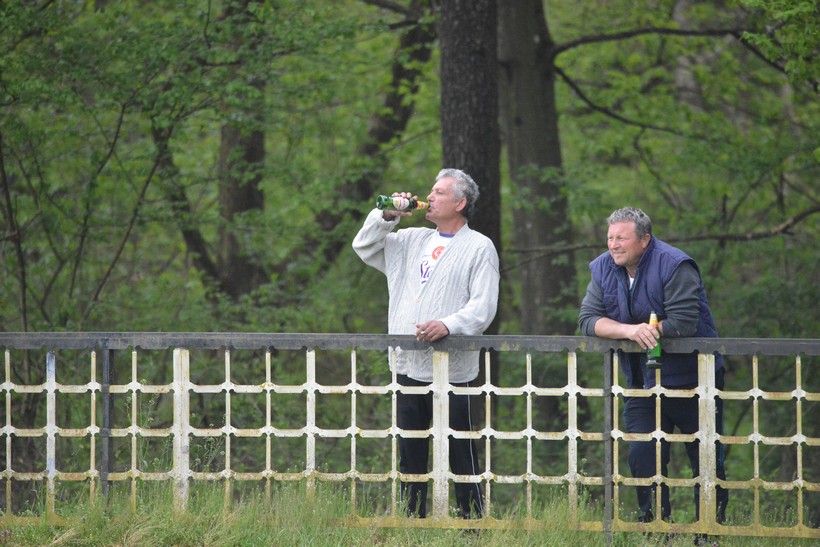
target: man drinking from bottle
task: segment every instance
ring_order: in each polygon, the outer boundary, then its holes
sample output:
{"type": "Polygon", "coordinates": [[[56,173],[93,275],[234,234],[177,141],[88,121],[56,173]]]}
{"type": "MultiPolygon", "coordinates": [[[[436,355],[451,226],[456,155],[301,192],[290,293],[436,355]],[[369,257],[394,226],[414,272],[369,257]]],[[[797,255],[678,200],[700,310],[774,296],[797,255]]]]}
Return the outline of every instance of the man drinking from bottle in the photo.
{"type": "MultiPolygon", "coordinates": [[[[490,325],[496,313],[499,283],[499,262],[496,250],[490,239],[470,228],[468,222],[479,195],[478,186],[469,175],[458,169],[441,170],[429,195],[425,218],[435,225],[435,229],[416,227],[396,230],[401,218],[412,215],[412,211],[403,211],[402,202],[393,209],[372,209],[353,242],[354,250],[364,262],[385,274],[389,293],[388,330],[389,334],[413,334],[419,341],[435,342],[449,335],[480,335],[490,325]]],[[[401,386],[429,386],[433,380],[432,346],[424,350],[404,350],[394,347],[395,361],[390,360],[401,386]]],[[[403,430],[427,430],[432,422],[432,393],[408,394],[400,391],[397,396],[397,426],[403,430]]],[[[410,438],[399,436],[400,470],[402,474],[424,474],[428,472],[429,438],[410,438]]],[[[481,473],[474,443],[471,439],[451,439],[449,443],[450,470],[457,475],[475,475],[481,473]]],[[[449,356],[449,381],[454,386],[467,386],[477,377],[479,369],[479,351],[450,351],[449,356]]],[[[482,517],[484,510],[479,484],[456,482],[455,488],[458,513],[463,518],[482,517]]],[[[402,499],[410,516],[426,517],[427,482],[402,482],[402,499]]],[[[471,427],[469,396],[449,393],[449,427],[455,431],[470,431],[471,427]]],[[[406,200],[419,199],[406,191],[392,195],[406,200]]]]}

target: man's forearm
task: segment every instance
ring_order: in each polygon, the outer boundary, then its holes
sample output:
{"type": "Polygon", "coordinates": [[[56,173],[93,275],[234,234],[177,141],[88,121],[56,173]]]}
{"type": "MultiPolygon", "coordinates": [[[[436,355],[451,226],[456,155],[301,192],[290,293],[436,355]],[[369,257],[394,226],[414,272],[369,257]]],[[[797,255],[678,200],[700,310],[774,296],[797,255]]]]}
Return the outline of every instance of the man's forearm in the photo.
{"type": "Polygon", "coordinates": [[[595,322],[594,328],[595,335],[602,338],[617,339],[629,339],[629,330],[633,325],[624,324],[605,317],[602,317],[595,322]]]}

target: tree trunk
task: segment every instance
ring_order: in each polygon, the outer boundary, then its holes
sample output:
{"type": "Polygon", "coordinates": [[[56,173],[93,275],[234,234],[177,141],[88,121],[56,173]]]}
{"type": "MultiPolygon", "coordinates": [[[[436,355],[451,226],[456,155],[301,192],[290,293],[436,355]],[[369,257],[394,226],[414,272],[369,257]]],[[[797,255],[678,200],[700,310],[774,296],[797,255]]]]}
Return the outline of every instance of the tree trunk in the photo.
{"type": "MultiPolygon", "coordinates": [[[[444,0],[441,5],[441,21],[439,35],[441,55],[441,113],[443,166],[450,168],[459,168],[470,174],[478,184],[481,192],[470,226],[491,239],[500,255],[501,251],[500,222],[500,143],[498,122],[497,67],[497,17],[495,0],[444,0]]],[[[482,423],[484,418],[484,397],[476,397],[471,407],[474,423],[482,423]]],[[[498,386],[499,368],[497,355],[492,355],[490,376],[493,383],[498,386]]],[[[486,332],[490,334],[498,334],[499,312],[486,332]]],[[[486,379],[483,354],[477,383],[482,384],[486,379]]]]}
{"type": "MultiPolygon", "coordinates": [[[[258,90],[258,93],[246,93],[241,103],[243,107],[227,106],[223,109],[224,118],[218,162],[220,224],[217,263],[221,288],[234,300],[251,292],[266,282],[265,270],[244,252],[241,240],[238,236],[236,223],[244,213],[264,210],[264,197],[260,188],[264,167],[265,151],[264,118],[264,92],[265,82],[259,74],[252,76],[249,86],[258,90]]],[[[258,0],[245,0],[239,5],[228,6],[225,13],[226,17],[235,17],[242,22],[254,21],[249,6],[258,0]]],[[[236,50],[241,48],[253,51],[252,41],[256,38],[251,35],[250,45],[248,36],[240,31],[235,35],[231,47],[236,50]]],[[[244,67],[245,59],[240,55],[232,70],[238,80],[249,78],[244,67]]]]}
{"type": "MultiPolygon", "coordinates": [[[[221,287],[235,300],[257,288],[266,281],[264,272],[260,266],[250,261],[248,256],[243,252],[242,244],[234,228],[234,222],[240,214],[264,208],[264,200],[260,187],[264,158],[264,133],[257,129],[246,127],[234,122],[226,122],[222,129],[219,162],[220,191],[219,196],[220,212],[223,222],[220,227],[220,237],[218,253],[218,267],[221,287]]],[[[242,114],[250,114],[246,111],[242,114]]]]}
{"type": "Polygon", "coordinates": [[[549,244],[570,244],[572,239],[567,200],[563,191],[564,184],[555,93],[552,51],[554,43],[549,33],[541,0],[500,0],[499,4],[499,45],[498,52],[500,64],[499,97],[504,142],[507,154],[513,201],[511,208],[514,226],[517,271],[521,282],[519,329],[522,334],[574,334],[576,321],[562,318],[556,311],[571,305],[576,301],[573,260],[571,255],[540,257],[530,250],[549,244]]]}
{"type": "Polygon", "coordinates": [[[499,167],[500,145],[498,122],[496,40],[496,2],[492,0],[444,0],[441,5],[441,30],[439,34],[441,53],[441,113],[443,165],[447,167],[462,169],[471,175],[479,185],[481,193],[471,225],[491,239],[500,253],[500,174],[499,167]]]}

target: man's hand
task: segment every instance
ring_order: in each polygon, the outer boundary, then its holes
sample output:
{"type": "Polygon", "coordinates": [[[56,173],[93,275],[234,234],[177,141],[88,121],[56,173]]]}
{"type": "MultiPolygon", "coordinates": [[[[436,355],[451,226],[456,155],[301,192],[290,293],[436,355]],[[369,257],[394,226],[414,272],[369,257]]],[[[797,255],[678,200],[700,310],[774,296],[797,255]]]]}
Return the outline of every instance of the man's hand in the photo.
{"type": "Polygon", "coordinates": [[[594,327],[596,336],[613,339],[627,339],[635,341],[645,350],[653,348],[658,344],[657,340],[661,335],[661,331],[647,323],[634,324],[627,324],[618,322],[608,318],[599,318],[594,327]]]}
{"type": "Polygon", "coordinates": [[[646,323],[642,323],[635,325],[626,325],[628,333],[627,338],[636,342],[645,350],[653,348],[658,344],[657,340],[660,336],[660,332],[657,328],[646,323]]]}
{"type": "MultiPolygon", "coordinates": [[[[396,217],[405,216],[412,216],[413,212],[411,211],[401,211],[389,209],[383,210],[383,219],[386,221],[390,221],[396,217]]],[[[392,194],[392,197],[401,197],[403,201],[400,208],[406,207],[409,203],[409,199],[413,198],[418,201],[418,197],[408,192],[397,192],[392,194]]]]}
{"type": "Polygon", "coordinates": [[[422,341],[434,342],[449,335],[449,330],[443,322],[437,320],[433,320],[416,325],[416,336],[417,340],[422,341]]]}

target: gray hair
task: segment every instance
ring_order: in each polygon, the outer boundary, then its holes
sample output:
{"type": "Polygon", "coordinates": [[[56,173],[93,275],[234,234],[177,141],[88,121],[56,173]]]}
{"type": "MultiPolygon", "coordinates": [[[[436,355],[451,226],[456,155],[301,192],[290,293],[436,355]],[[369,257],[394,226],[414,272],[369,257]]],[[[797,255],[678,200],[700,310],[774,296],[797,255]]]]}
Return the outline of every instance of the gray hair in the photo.
{"type": "Polygon", "coordinates": [[[458,202],[461,198],[466,198],[466,204],[461,214],[467,219],[471,218],[474,210],[475,204],[479,197],[480,193],[477,183],[468,174],[461,170],[452,168],[445,168],[440,171],[436,177],[436,181],[447,177],[451,177],[455,179],[456,183],[454,187],[454,201],[458,202]]]}
{"type": "Polygon", "coordinates": [[[607,224],[611,225],[615,223],[626,222],[634,222],[636,226],[636,234],[638,238],[642,238],[647,234],[652,235],[652,225],[650,217],[640,209],[628,207],[624,207],[613,212],[607,219],[607,224]]]}

